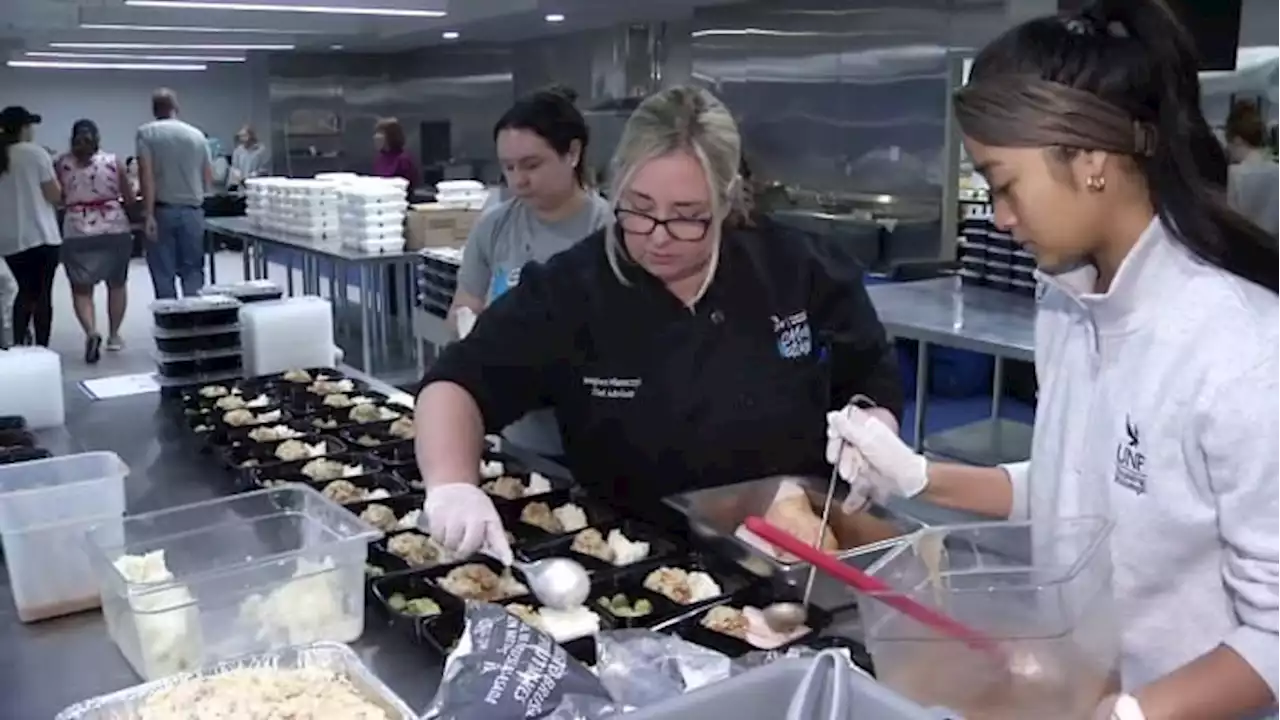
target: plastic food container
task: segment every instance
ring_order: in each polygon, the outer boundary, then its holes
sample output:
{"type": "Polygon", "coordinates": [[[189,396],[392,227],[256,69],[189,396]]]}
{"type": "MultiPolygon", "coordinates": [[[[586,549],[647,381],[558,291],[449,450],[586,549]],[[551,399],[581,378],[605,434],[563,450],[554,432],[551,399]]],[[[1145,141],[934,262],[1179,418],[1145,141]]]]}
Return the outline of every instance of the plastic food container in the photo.
{"type": "Polygon", "coordinates": [[[95,452],[0,466],[0,538],[19,619],[27,623],[99,607],[98,583],[81,541],[88,527],[96,525],[99,537],[117,542],[123,537],[122,518],[126,507],[123,481],[130,469],[114,452],[95,452]]]}
{"type": "Polygon", "coordinates": [[[866,642],[880,681],[922,705],[948,707],[969,718],[1089,717],[1104,695],[1119,690],[1116,671],[1120,642],[1111,590],[1112,564],[1108,546],[1111,524],[1103,518],[1061,519],[1033,531],[1030,523],[999,522],[946,526],[923,530],[882,557],[868,572],[918,602],[936,608],[998,642],[1006,659],[971,649],[872,599],[860,603],[866,642]]]}
{"type": "Polygon", "coordinates": [[[100,586],[103,609],[110,636],[140,677],[153,679],[232,657],[318,641],[352,642],[363,633],[365,595],[363,577],[368,543],[382,534],[308,486],[291,485],[130,517],[123,522],[123,537],[92,529],[86,539],[87,552],[100,586]],[[123,556],[141,556],[164,550],[164,565],[173,577],[129,578],[115,565],[123,556]]]}
{"type": "Polygon", "coordinates": [[[199,327],[231,325],[237,323],[240,303],[237,299],[216,295],[208,295],[188,298],[155,300],[150,307],[157,327],[167,330],[185,329],[199,327]]]}

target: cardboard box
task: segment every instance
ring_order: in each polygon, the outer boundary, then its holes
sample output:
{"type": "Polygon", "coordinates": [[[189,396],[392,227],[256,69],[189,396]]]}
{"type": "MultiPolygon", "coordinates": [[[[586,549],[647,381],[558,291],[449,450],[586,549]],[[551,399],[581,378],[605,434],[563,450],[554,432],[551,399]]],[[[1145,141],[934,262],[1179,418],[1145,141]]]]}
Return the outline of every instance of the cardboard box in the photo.
{"type": "Polygon", "coordinates": [[[407,213],[406,234],[406,250],[419,250],[429,247],[452,247],[459,248],[464,245],[473,226],[481,213],[476,210],[456,209],[444,207],[431,203],[412,205],[407,213]]]}

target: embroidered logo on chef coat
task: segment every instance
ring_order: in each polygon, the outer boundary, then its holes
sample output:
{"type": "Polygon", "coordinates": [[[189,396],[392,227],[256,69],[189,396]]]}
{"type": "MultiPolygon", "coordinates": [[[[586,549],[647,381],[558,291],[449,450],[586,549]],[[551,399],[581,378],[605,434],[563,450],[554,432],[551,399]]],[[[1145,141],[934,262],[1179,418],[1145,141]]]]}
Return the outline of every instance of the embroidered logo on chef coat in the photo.
{"type": "Polygon", "coordinates": [[[584,376],[582,380],[584,386],[588,388],[593,398],[610,399],[633,399],[642,384],[641,378],[627,378],[609,377],[605,378],[588,376],[584,376]]]}
{"type": "Polygon", "coordinates": [[[772,326],[777,338],[777,346],[780,357],[792,359],[808,356],[812,351],[812,335],[806,311],[802,310],[793,314],[785,316],[771,316],[772,326]]]}
{"type": "Polygon", "coordinates": [[[1125,420],[1125,438],[1118,443],[1116,449],[1116,459],[1115,482],[1120,485],[1140,495],[1145,494],[1147,479],[1145,456],[1141,450],[1141,436],[1138,427],[1127,414],[1125,420]]]}

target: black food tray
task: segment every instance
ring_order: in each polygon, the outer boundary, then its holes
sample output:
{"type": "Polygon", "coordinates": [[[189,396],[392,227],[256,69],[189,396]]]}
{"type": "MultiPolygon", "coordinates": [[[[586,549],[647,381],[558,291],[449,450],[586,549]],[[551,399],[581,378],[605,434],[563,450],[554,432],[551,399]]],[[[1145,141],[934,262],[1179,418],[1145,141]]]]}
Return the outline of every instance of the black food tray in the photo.
{"type": "MultiPolygon", "coordinates": [[[[282,372],[256,376],[250,380],[273,383],[292,388],[305,389],[310,383],[295,382],[283,379],[286,372],[282,372]]],[[[309,368],[296,368],[306,372],[313,378],[318,374],[323,374],[329,380],[349,379],[347,375],[336,368],[320,367],[311,367],[309,368]]],[[[359,381],[354,381],[359,386],[359,381]]]]}
{"type": "MultiPolygon", "coordinates": [[[[250,433],[259,426],[251,426],[242,428],[219,428],[209,433],[206,438],[209,445],[220,450],[246,444],[259,443],[249,437],[250,433]]],[[[279,425],[283,425],[301,433],[305,436],[320,435],[302,419],[294,418],[290,420],[267,424],[270,428],[279,425]]]]}
{"type": "MultiPolygon", "coordinates": [[[[728,606],[740,609],[746,605],[762,609],[775,602],[788,601],[799,601],[800,595],[779,594],[761,585],[755,585],[738,592],[730,599],[707,606],[700,612],[679,622],[669,629],[684,640],[718,651],[732,658],[740,657],[750,652],[766,650],[739,639],[705,627],[701,623],[702,619],[713,607],[728,606]]],[[[818,639],[820,634],[831,624],[832,616],[818,607],[809,605],[806,624],[810,629],[808,633],[769,651],[779,652],[796,645],[805,645],[818,639]]]]}
{"type": "Polygon", "coordinates": [[[589,571],[614,574],[625,571],[631,567],[677,555],[681,550],[680,546],[664,536],[656,529],[636,521],[623,519],[590,526],[599,530],[606,539],[611,530],[618,529],[629,541],[642,541],[650,543],[650,551],[647,557],[629,565],[619,566],[572,550],[571,546],[578,533],[556,536],[542,543],[526,546],[521,554],[525,560],[532,561],[552,557],[570,557],[582,563],[589,571]]]}
{"type": "MultiPolygon", "coordinates": [[[[356,405],[342,406],[325,405],[324,400],[329,395],[321,395],[305,391],[305,386],[300,386],[305,392],[294,392],[292,396],[292,402],[295,409],[306,413],[334,410],[348,410],[356,405]]],[[[387,405],[390,399],[385,394],[366,389],[358,389],[350,393],[343,393],[350,397],[360,396],[368,398],[375,405],[387,405]]]]}
{"type": "Polygon", "coordinates": [[[156,348],[160,353],[175,354],[181,354],[223,350],[238,348],[241,342],[240,330],[232,330],[215,334],[172,338],[155,338],[156,348]]]}
{"type": "Polygon", "coordinates": [[[225,354],[209,357],[198,357],[176,360],[163,360],[157,361],[157,367],[159,374],[167,378],[174,378],[179,379],[191,376],[207,375],[225,373],[240,370],[244,364],[240,353],[235,354],[225,354]]]}
{"type": "Polygon", "coordinates": [[[392,510],[399,519],[415,510],[422,510],[424,501],[424,494],[416,493],[386,499],[363,501],[346,505],[350,511],[358,516],[370,505],[383,505],[392,510]]]}
{"type": "Polygon", "coordinates": [[[603,525],[617,520],[615,514],[607,508],[586,498],[580,493],[569,490],[553,490],[552,492],[518,500],[505,500],[491,496],[505,526],[514,532],[516,527],[521,526],[529,531],[530,541],[535,544],[541,544],[565,538],[572,538],[577,531],[566,533],[550,533],[539,527],[524,522],[519,518],[528,505],[539,502],[546,504],[552,511],[565,504],[575,504],[582,508],[587,517],[588,525],[603,525]],[[542,539],[535,539],[538,534],[542,539]]]}
{"type": "MultiPolygon", "coordinates": [[[[455,648],[465,629],[465,602],[460,609],[451,609],[432,619],[419,624],[417,638],[445,657],[455,648]]],[[[596,637],[587,636],[559,644],[570,656],[587,665],[595,665],[598,660],[596,637]]],[[[522,596],[496,603],[504,608],[509,605],[518,603],[537,608],[541,607],[532,596],[522,596]]],[[[601,620],[601,632],[612,629],[607,614],[596,612],[601,620]]],[[[442,596],[454,597],[441,590],[437,590],[442,596]]]]}
{"type": "MultiPolygon", "coordinates": [[[[298,462],[282,460],[274,455],[276,449],[288,440],[258,443],[250,440],[246,437],[245,441],[229,447],[223,452],[224,463],[231,472],[239,472],[250,469],[264,470],[286,462],[298,462]],[[254,461],[253,465],[244,465],[250,461],[254,461]]],[[[312,445],[324,442],[326,446],[325,456],[341,454],[346,452],[347,448],[346,444],[336,438],[318,435],[310,435],[293,439],[306,444],[312,445]]]]}
{"type": "Polygon", "coordinates": [[[611,577],[593,578],[592,589],[586,605],[600,614],[613,626],[620,629],[648,629],[663,625],[675,618],[683,617],[689,612],[688,608],[679,605],[662,595],[643,588],[643,578],[638,578],[613,576],[611,577]],[[631,618],[618,616],[599,604],[600,599],[611,597],[618,594],[626,595],[630,600],[647,599],[653,606],[653,611],[648,615],[631,618]]]}
{"type": "MultiPolygon", "coordinates": [[[[483,564],[499,575],[503,573],[504,567],[500,561],[483,554],[477,554],[463,560],[423,569],[422,573],[443,590],[440,581],[451,571],[461,566],[471,564],[483,564]]],[[[528,582],[520,570],[512,568],[512,575],[528,588],[528,582]]],[[[508,604],[528,597],[528,593],[501,600],[497,604],[508,604]]]]}
{"type": "Polygon", "coordinates": [[[696,602],[684,604],[668,599],[680,612],[664,619],[663,625],[696,614],[698,610],[727,601],[755,584],[763,584],[760,579],[746,574],[740,568],[712,556],[696,553],[686,555],[643,561],[622,570],[617,576],[620,582],[631,582],[642,587],[645,579],[651,572],[664,567],[677,568],[689,571],[700,571],[709,573],[723,591],[717,596],[696,602]]]}
{"type": "MultiPolygon", "coordinates": [[[[388,532],[385,537],[376,541],[371,547],[377,549],[381,556],[396,559],[398,568],[420,572],[434,569],[443,565],[448,565],[453,563],[445,562],[427,565],[413,565],[406,560],[389,549],[390,540],[394,537],[407,534],[419,535],[427,537],[426,533],[416,529],[388,532]]],[[[366,501],[360,505],[379,502],[380,501],[366,501]]]]}
{"type": "Polygon", "coordinates": [[[455,643],[461,636],[461,623],[465,613],[465,603],[436,586],[421,572],[415,571],[386,576],[371,581],[371,592],[376,601],[378,609],[388,617],[392,626],[414,641],[425,642],[438,647],[438,641],[427,633],[426,627],[447,615],[458,620],[457,632],[451,640],[455,643]],[[403,594],[407,599],[426,598],[433,600],[440,606],[441,614],[429,617],[419,617],[392,609],[388,601],[395,593],[403,594]]]}

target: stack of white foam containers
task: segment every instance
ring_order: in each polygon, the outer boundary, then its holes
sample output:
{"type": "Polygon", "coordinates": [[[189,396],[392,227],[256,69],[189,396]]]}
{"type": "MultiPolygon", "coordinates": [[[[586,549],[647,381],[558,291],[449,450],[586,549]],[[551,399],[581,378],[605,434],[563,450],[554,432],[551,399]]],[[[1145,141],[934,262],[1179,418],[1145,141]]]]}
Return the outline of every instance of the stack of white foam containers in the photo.
{"type": "Polygon", "coordinates": [[[488,197],[489,192],[483,184],[475,180],[453,180],[436,183],[436,204],[444,208],[457,209],[478,210],[482,209],[488,197]]]}
{"type": "Polygon", "coordinates": [[[408,203],[407,198],[408,182],[401,178],[360,178],[339,183],[336,187],[340,235],[345,246],[366,253],[399,252],[405,247],[404,227],[408,203]]]}

